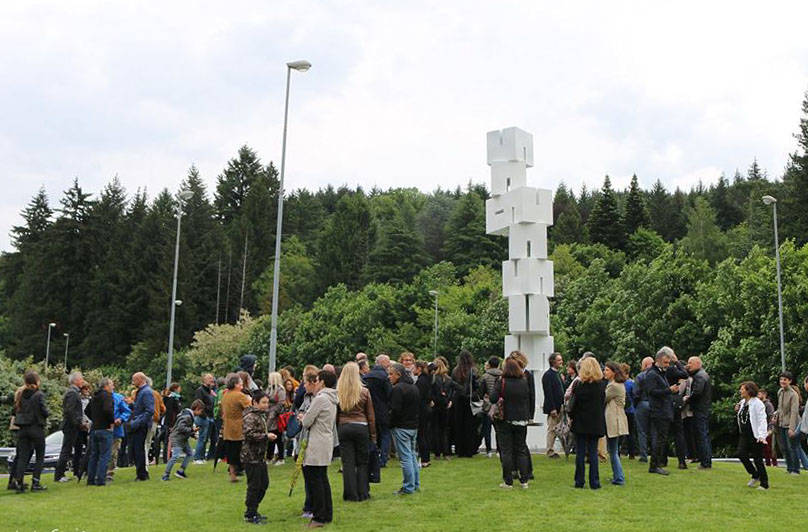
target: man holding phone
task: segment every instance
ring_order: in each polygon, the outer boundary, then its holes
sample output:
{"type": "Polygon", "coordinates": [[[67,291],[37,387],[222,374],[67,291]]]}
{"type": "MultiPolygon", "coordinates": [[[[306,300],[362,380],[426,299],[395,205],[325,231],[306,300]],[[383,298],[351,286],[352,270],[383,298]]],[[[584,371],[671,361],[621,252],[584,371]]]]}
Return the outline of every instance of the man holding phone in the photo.
{"type": "Polygon", "coordinates": [[[669,429],[674,417],[673,394],[678,394],[679,384],[670,385],[665,374],[670,366],[673,350],[669,347],[665,346],[658,351],[655,358],[655,364],[648,371],[644,386],[647,387],[650,403],[651,452],[648,472],[663,475],[669,474],[662,466],[666,457],[667,442],[669,429]]]}

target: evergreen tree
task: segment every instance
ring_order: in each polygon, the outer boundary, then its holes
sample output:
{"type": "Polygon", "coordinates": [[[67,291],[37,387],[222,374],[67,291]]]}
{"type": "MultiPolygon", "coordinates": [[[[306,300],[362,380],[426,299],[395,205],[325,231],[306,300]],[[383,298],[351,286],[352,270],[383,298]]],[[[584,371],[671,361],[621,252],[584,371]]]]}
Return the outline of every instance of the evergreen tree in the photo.
{"type": "Polygon", "coordinates": [[[727,181],[722,173],[717,184],[711,192],[711,204],[716,214],[717,223],[722,230],[726,231],[743,221],[743,212],[732,200],[729,193],[727,181]]]}
{"type": "Polygon", "coordinates": [[[454,205],[455,200],[448,193],[438,190],[428,198],[422,209],[418,214],[416,224],[422,236],[425,251],[434,264],[445,259],[443,254],[446,238],[445,227],[454,205]]]}
{"type": "Polygon", "coordinates": [[[322,290],[338,283],[343,283],[351,289],[355,289],[361,286],[361,275],[368,259],[371,237],[371,216],[367,198],[360,188],[356,193],[344,195],[337,203],[334,214],[327,220],[318,244],[317,266],[322,290]]]}
{"type": "Polygon", "coordinates": [[[681,241],[682,248],[688,253],[697,258],[706,260],[713,265],[727,257],[727,245],[726,236],[721,231],[716,222],[716,217],[715,213],[706,199],[702,197],[697,197],[693,208],[689,208],[687,212],[687,234],[681,241]]]}
{"type": "Polygon", "coordinates": [[[470,270],[479,265],[487,265],[493,267],[499,267],[502,260],[507,259],[507,239],[500,237],[487,235],[485,229],[485,214],[484,201],[479,192],[469,189],[456,203],[447,222],[445,230],[446,237],[444,251],[444,258],[455,265],[460,275],[466,275],[470,270]]]}
{"type": "Polygon", "coordinates": [[[549,240],[553,245],[585,241],[583,224],[576,200],[572,192],[562,183],[556,191],[553,202],[554,214],[554,224],[548,230],[548,234],[549,240]]]}
{"type": "Polygon", "coordinates": [[[606,175],[600,196],[588,220],[589,235],[592,242],[603,244],[613,249],[623,249],[626,239],[625,232],[616,201],[608,175],[606,175]]]}
{"type": "Polygon", "coordinates": [[[802,105],[802,111],[803,115],[800,120],[799,132],[796,136],[798,146],[796,151],[791,155],[783,180],[783,192],[781,200],[783,206],[777,210],[782,219],[783,233],[786,238],[793,238],[799,246],[808,242],[808,197],[808,92],[806,92],[802,105]]]}
{"type": "Polygon", "coordinates": [[[364,277],[368,282],[389,283],[403,283],[408,282],[428,263],[422,240],[411,224],[406,223],[402,215],[398,212],[395,217],[384,224],[380,227],[378,240],[369,255],[368,260],[364,273],[364,277]]]}
{"type": "Polygon", "coordinates": [[[631,235],[640,228],[646,228],[650,226],[650,219],[638,182],[636,173],[632,177],[629,191],[626,200],[624,221],[626,234],[631,235]]]}
{"type": "Polygon", "coordinates": [[[13,246],[19,250],[28,243],[34,243],[40,240],[41,236],[51,224],[53,212],[49,205],[47,196],[44,187],[41,187],[37,193],[31,200],[28,205],[22,212],[22,216],[26,223],[21,226],[14,226],[11,231],[11,242],[13,246]]]}

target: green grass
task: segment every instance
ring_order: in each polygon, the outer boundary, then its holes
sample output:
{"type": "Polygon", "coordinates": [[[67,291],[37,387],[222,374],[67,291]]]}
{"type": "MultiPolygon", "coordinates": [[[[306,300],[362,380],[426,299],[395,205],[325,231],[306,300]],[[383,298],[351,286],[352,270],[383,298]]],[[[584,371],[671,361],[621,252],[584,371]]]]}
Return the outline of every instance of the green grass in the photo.
{"type": "MultiPolygon", "coordinates": [[[[781,469],[769,468],[772,488],[766,493],[745,487],[748,477],[740,464],[715,464],[712,471],[672,470],[669,478],[648,474],[642,464],[625,460],[627,486],[617,487],[606,484],[600,491],[573,490],[574,457],[552,461],[542,456],[533,456],[535,479],[528,490],[502,490],[497,487],[500,481],[499,461],[481,456],[470,459],[455,459],[449,462],[436,462],[421,474],[422,493],[404,497],[392,495],[401,483],[401,473],[395,461],[382,471],[382,483],[371,485],[372,499],[361,503],[342,502],[342,482],[336,464],[329,470],[334,501],[334,530],[406,530],[486,531],[507,530],[597,531],[606,530],[739,530],[743,529],[792,530],[808,518],[805,498],[808,493],[808,475],[789,476],[781,469]]],[[[132,467],[117,471],[115,482],[104,488],[52,483],[52,474],[44,477],[48,492],[19,495],[4,489],[0,495],[0,531],[166,531],[247,530],[258,527],[242,523],[245,482],[230,484],[223,466],[214,473],[210,464],[189,467],[188,480],[159,481],[162,467],[151,467],[151,482],[134,483],[132,467]]],[[[293,464],[270,468],[270,488],[259,510],[270,518],[266,529],[298,530],[305,522],[299,516],[303,500],[302,476],[291,498],[287,496],[293,464]]],[[[601,464],[601,480],[605,483],[611,472],[608,464],[601,464]]]]}

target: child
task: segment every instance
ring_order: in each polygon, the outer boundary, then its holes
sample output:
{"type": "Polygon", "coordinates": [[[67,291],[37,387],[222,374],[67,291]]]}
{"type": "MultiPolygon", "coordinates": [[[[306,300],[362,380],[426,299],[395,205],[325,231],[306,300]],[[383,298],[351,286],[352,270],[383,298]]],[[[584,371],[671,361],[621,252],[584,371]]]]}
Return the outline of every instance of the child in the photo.
{"type": "Polygon", "coordinates": [[[255,524],[266,524],[266,517],[258,513],[258,507],[264,496],[269,485],[269,480],[266,459],[268,443],[276,439],[276,435],[269,432],[267,417],[270,405],[268,396],[259,390],[252,392],[252,406],[245,409],[243,416],[243,429],[244,441],[240,457],[247,475],[246,510],[244,516],[245,522],[255,524]]]}
{"type": "Polygon", "coordinates": [[[193,401],[190,408],[183,409],[178,416],[170,433],[169,441],[171,448],[171,457],[167,462],[165,471],[162,480],[166,481],[170,480],[170,473],[175,463],[181,454],[183,455],[183,461],[180,469],[174,474],[179,478],[187,478],[185,471],[192,458],[192,451],[188,442],[189,438],[195,434],[197,429],[194,426],[194,417],[203,414],[205,409],[205,404],[198,399],[193,401]]]}

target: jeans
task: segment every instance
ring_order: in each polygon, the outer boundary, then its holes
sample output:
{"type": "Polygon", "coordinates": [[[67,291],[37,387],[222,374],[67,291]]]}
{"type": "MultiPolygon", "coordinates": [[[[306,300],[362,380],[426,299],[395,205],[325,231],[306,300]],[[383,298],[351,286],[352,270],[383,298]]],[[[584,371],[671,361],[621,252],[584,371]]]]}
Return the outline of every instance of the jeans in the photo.
{"type": "Polygon", "coordinates": [[[637,426],[635,413],[626,413],[629,429],[629,434],[620,437],[621,443],[627,455],[632,459],[637,453],[638,448],[637,443],[637,426]]]}
{"type": "Polygon", "coordinates": [[[338,434],[340,445],[340,456],[342,461],[343,477],[343,499],[351,501],[361,501],[369,499],[369,482],[368,473],[370,437],[368,425],[357,423],[343,423],[338,426],[338,434]]]}
{"type": "Polygon", "coordinates": [[[620,437],[616,437],[614,438],[607,438],[607,444],[608,452],[612,470],[612,483],[618,485],[625,485],[625,479],[620,459],[619,448],[620,437]]]}
{"type": "Polygon", "coordinates": [[[797,434],[794,438],[789,437],[788,432],[788,427],[778,427],[780,434],[780,441],[783,447],[783,454],[786,461],[787,469],[788,473],[795,473],[799,474],[800,470],[797,447],[799,444],[799,439],[797,434]]]}
{"type": "Polygon", "coordinates": [[[598,441],[599,437],[590,435],[576,434],[576,457],[575,480],[575,487],[581,488],[584,486],[585,474],[585,463],[587,456],[589,460],[589,485],[591,489],[598,489],[601,487],[599,479],[599,461],[597,449],[598,441]]]}
{"type": "Polygon", "coordinates": [[[795,441],[794,445],[795,445],[797,449],[798,459],[801,464],[803,469],[808,470],[808,456],[803,449],[801,444],[801,440],[803,439],[802,435],[798,433],[794,440],[795,441]]]}
{"type": "Polygon", "coordinates": [[[192,458],[192,451],[190,445],[186,442],[183,446],[178,446],[172,445],[171,450],[171,456],[166,465],[164,476],[169,476],[174,465],[178,460],[181,454],[183,455],[183,459],[180,470],[184,472],[188,466],[192,458]]]}
{"type": "Polygon", "coordinates": [[[650,406],[648,401],[640,401],[635,409],[635,414],[637,433],[637,439],[639,455],[640,459],[646,460],[649,455],[648,448],[648,444],[650,436],[650,406]]]}
{"type": "Polygon", "coordinates": [[[767,472],[763,460],[763,444],[755,440],[751,434],[746,434],[742,433],[739,437],[737,452],[740,460],[749,474],[751,475],[752,479],[760,481],[760,485],[765,488],[769,487],[767,472]],[[754,466],[750,458],[750,453],[754,461],[754,466]]]}
{"type": "Polygon", "coordinates": [[[481,435],[484,441],[485,445],[486,453],[490,453],[492,449],[492,441],[491,437],[492,429],[492,423],[491,418],[487,415],[482,416],[481,435]]]}
{"type": "Polygon", "coordinates": [[[377,436],[381,455],[380,462],[380,467],[385,467],[389,457],[391,444],[391,430],[389,426],[377,424],[377,436]]]}
{"type": "Polygon", "coordinates": [[[39,482],[43,466],[45,450],[45,437],[43,427],[38,425],[27,425],[21,427],[17,435],[16,462],[16,473],[15,477],[20,485],[22,484],[25,471],[30,461],[32,454],[36,454],[36,459],[32,477],[35,483],[39,482]]]}
{"type": "Polygon", "coordinates": [[[129,442],[133,456],[133,460],[136,467],[136,478],[140,480],[149,480],[149,474],[146,465],[145,442],[148,429],[146,427],[142,427],[130,433],[129,442]]]}
{"type": "Polygon", "coordinates": [[[62,444],[58,461],[54,475],[54,480],[58,480],[63,477],[66,471],[68,461],[73,460],[73,468],[75,472],[78,467],[78,461],[81,457],[75,456],[75,449],[79,431],[78,427],[66,426],[63,429],[63,435],[62,444]]]}
{"type": "Polygon", "coordinates": [[[712,453],[709,431],[709,414],[704,414],[698,413],[694,415],[694,423],[695,439],[697,455],[700,460],[702,467],[711,467],[712,453]]]}
{"type": "Polygon", "coordinates": [[[649,470],[653,470],[662,467],[667,458],[667,450],[668,432],[671,425],[671,420],[660,418],[651,418],[651,449],[649,465],[649,470]]]}
{"type": "Polygon", "coordinates": [[[416,446],[417,434],[417,429],[392,428],[392,432],[403,473],[403,482],[402,491],[408,494],[412,493],[416,490],[420,489],[420,468],[418,462],[416,446]]]}
{"type": "Polygon", "coordinates": [[[327,466],[303,466],[303,472],[306,485],[310,493],[311,503],[311,510],[313,514],[313,520],[322,523],[328,523],[332,521],[333,517],[333,508],[330,485],[328,479],[327,470],[327,466]]]}
{"type": "MultiPolygon", "coordinates": [[[[245,463],[245,471],[247,479],[247,487],[245,503],[246,508],[245,517],[250,517],[255,516],[258,512],[258,507],[264,497],[269,485],[269,479],[266,462],[259,463],[245,463]]],[[[190,459],[190,452],[187,458],[190,459]]]]}
{"type": "Polygon", "coordinates": [[[513,471],[518,470],[521,483],[527,483],[529,478],[529,470],[528,465],[530,457],[526,442],[527,427],[523,425],[516,425],[505,422],[497,422],[496,427],[497,442],[502,468],[502,477],[505,484],[512,485],[513,481],[513,471]]]}
{"type": "Polygon", "coordinates": [[[112,430],[97,429],[90,432],[89,443],[89,456],[87,472],[87,484],[101,486],[105,485],[107,468],[110,456],[113,438],[113,434],[112,430]]]}
{"type": "Polygon", "coordinates": [[[211,420],[206,417],[195,416],[194,422],[199,428],[195,450],[194,457],[195,460],[205,460],[205,447],[208,436],[210,430],[211,420]]]}

